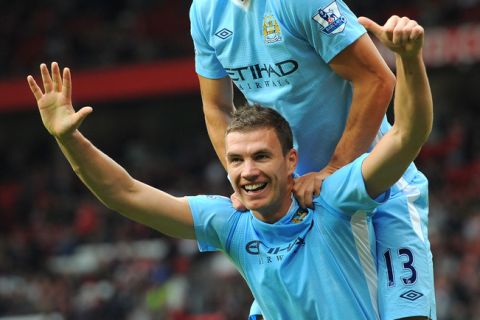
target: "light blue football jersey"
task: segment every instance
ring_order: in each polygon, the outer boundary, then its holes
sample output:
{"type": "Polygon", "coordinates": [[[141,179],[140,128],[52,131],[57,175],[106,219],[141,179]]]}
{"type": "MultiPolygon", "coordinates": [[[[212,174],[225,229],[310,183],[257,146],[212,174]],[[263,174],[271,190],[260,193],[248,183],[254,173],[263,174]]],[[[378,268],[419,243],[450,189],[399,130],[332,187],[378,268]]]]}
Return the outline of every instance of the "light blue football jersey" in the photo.
{"type": "Polygon", "coordinates": [[[276,109],[288,120],[294,133],[295,145],[300,157],[297,172],[301,175],[305,173],[319,170],[328,163],[338,141],[343,133],[352,97],[352,85],[338,76],[328,65],[331,59],[366,32],[358,22],[356,17],[342,1],[321,0],[306,0],[301,2],[290,0],[248,0],[248,9],[231,0],[194,0],[190,11],[191,31],[196,53],[196,72],[203,77],[217,79],[228,75],[251,103],[256,103],[276,109]]]}
{"type": "Polygon", "coordinates": [[[228,198],[216,196],[197,196],[188,198],[193,217],[196,237],[201,251],[222,251],[229,257],[245,279],[262,311],[265,318],[278,320],[285,319],[379,319],[377,305],[377,283],[375,261],[375,249],[371,218],[373,211],[388,194],[384,194],[381,200],[373,200],[367,194],[361,172],[361,164],[365,155],[335,173],[325,180],[320,196],[316,200],[315,210],[303,211],[294,200],[288,213],[279,221],[274,224],[268,224],[259,220],[251,213],[242,213],[235,210],[228,198]]]}

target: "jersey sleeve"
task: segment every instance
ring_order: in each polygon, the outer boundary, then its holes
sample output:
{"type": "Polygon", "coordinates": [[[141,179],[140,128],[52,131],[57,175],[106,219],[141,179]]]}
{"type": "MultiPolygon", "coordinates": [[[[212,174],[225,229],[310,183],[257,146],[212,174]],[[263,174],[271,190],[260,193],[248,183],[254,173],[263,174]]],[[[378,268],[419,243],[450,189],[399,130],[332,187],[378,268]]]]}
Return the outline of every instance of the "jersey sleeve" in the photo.
{"type": "Polygon", "coordinates": [[[202,195],[187,197],[193,218],[195,234],[200,251],[223,251],[225,247],[231,229],[235,227],[235,223],[231,223],[234,218],[235,220],[235,214],[238,213],[232,206],[230,199],[219,196],[209,196],[202,195]]]}
{"type": "Polygon", "coordinates": [[[305,38],[308,42],[327,64],[338,54],[358,39],[362,35],[366,33],[365,29],[357,20],[356,16],[342,0],[307,0],[303,1],[289,0],[283,0],[285,4],[289,7],[285,12],[289,12],[289,18],[286,22],[292,30],[297,30],[299,35],[305,38]]]}
{"type": "Polygon", "coordinates": [[[369,154],[364,154],[349,164],[338,170],[333,174],[325,179],[321,189],[320,198],[330,208],[337,212],[345,214],[350,216],[359,211],[363,211],[370,214],[381,204],[385,202],[390,197],[390,189],[373,200],[367,192],[361,169],[363,161],[369,154]]]}
{"type": "Polygon", "coordinates": [[[201,8],[206,6],[198,3],[200,1],[193,1],[189,12],[191,27],[191,34],[193,41],[195,53],[195,71],[201,76],[211,79],[219,79],[227,76],[227,74],[223,67],[217,58],[214,48],[209,43],[210,33],[208,32],[207,23],[209,16],[208,12],[202,12],[201,8]]]}

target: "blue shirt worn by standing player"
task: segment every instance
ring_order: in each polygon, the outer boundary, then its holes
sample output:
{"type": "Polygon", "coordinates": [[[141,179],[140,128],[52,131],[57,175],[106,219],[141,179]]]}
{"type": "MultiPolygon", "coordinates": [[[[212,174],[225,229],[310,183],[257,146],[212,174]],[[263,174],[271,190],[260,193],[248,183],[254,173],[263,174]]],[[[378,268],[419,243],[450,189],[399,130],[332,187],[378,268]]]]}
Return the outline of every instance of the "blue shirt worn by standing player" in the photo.
{"type": "Polygon", "coordinates": [[[380,204],[367,195],[361,171],[361,164],[366,154],[335,173],[325,180],[320,196],[316,200],[315,210],[303,211],[294,200],[288,213],[279,221],[273,224],[268,224],[259,220],[251,213],[241,213],[232,208],[230,200],[224,197],[206,196],[188,197],[194,221],[196,237],[201,251],[212,251],[219,250],[225,253],[237,267],[249,286],[266,319],[342,319],[378,319],[374,240],[371,222],[372,211],[380,204]]]}
{"type": "Polygon", "coordinates": [[[331,59],[366,32],[345,4],[340,1],[302,1],[301,6],[294,1],[245,1],[246,7],[231,0],[194,0],[190,11],[191,31],[196,53],[196,72],[203,77],[215,79],[224,77],[228,75],[251,103],[256,103],[276,109],[288,120],[294,133],[295,147],[299,154],[298,175],[318,170],[327,164],[344,130],[352,98],[352,88],[350,83],[337,75],[328,65],[331,59]],[[329,25],[323,22],[323,18],[338,21],[329,25]]]}

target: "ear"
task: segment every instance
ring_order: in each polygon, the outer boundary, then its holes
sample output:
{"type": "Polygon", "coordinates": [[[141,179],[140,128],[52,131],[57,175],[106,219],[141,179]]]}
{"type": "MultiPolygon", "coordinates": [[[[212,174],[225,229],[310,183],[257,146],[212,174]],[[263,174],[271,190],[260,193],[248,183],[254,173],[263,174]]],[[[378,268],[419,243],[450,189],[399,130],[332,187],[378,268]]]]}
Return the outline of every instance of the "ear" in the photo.
{"type": "Polygon", "coordinates": [[[289,150],[286,156],[288,163],[288,171],[289,175],[293,174],[295,170],[296,166],[298,162],[298,154],[296,150],[296,149],[293,148],[289,150]]]}

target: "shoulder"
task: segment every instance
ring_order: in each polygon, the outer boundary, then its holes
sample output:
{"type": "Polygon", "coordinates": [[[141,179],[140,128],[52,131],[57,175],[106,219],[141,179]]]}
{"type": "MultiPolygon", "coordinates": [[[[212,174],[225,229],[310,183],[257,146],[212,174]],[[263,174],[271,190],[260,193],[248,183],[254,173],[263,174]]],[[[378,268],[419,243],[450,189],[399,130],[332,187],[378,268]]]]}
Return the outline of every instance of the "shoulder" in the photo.
{"type": "Polygon", "coordinates": [[[284,21],[293,26],[309,29],[320,32],[323,30],[325,34],[329,35],[337,33],[341,30],[345,29],[345,24],[351,24],[355,27],[359,26],[356,16],[344,2],[340,0],[306,0],[302,1],[294,0],[279,0],[272,2],[272,6],[277,15],[284,21]]]}
{"type": "Polygon", "coordinates": [[[199,195],[193,196],[186,197],[192,210],[199,211],[211,210],[223,212],[221,211],[228,211],[235,210],[232,205],[232,203],[230,199],[226,197],[217,195],[199,195]]]}
{"type": "Polygon", "coordinates": [[[194,223],[195,235],[201,251],[206,251],[223,250],[227,247],[229,242],[228,237],[235,229],[239,219],[242,214],[233,208],[230,199],[220,196],[211,196],[202,195],[186,197],[190,206],[194,223]]]}
{"type": "Polygon", "coordinates": [[[323,187],[327,187],[325,191],[331,191],[338,188],[341,185],[347,184],[352,182],[356,182],[363,179],[361,175],[361,167],[363,160],[368,156],[365,154],[356,159],[350,163],[339,169],[331,175],[326,178],[322,187],[323,192],[323,187]]]}
{"type": "Polygon", "coordinates": [[[309,13],[312,17],[316,11],[323,9],[334,8],[348,8],[344,2],[340,0],[305,0],[301,1],[295,0],[280,0],[272,2],[272,4],[275,8],[286,10],[286,12],[295,13],[309,13]]]}
{"type": "Polygon", "coordinates": [[[187,198],[195,225],[199,225],[212,224],[218,227],[229,223],[237,215],[242,214],[234,208],[230,199],[226,197],[214,195],[199,195],[197,196],[189,196],[187,198]]]}
{"type": "Polygon", "coordinates": [[[190,18],[192,22],[198,20],[203,20],[204,18],[211,17],[212,15],[215,11],[215,9],[220,1],[198,0],[193,0],[191,5],[190,8],[190,18]]]}
{"type": "Polygon", "coordinates": [[[362,173],[362,163],[369,154],[364,154],[349,164],[338,170],[324,181],[320,196],[323,201],[336,210],[344,213],[350,215],[360,211],[372,212],[375,208],[388,198],[388,195],[382,198],[381,202],[375,201],[379,199],[372,199],[367,193],[362,173]]]}
{"type": "Polygon", "coordinates": [[[191,6],[191,10],[195,10],[198,13],[212,13],[219,10],[218,9],[219,7],[226,6],[230,5],[231,0],[193,0],[191,6]]]}
{"type": "Polygon", "coordinates": [[[192,30],[199,29],[204,31],[208,31],[212,23],[221,19],[229,10],[228,8],[232,6],[231,0],[193,0],[191,5],[189,14],[191,25],[192,30]]]}

